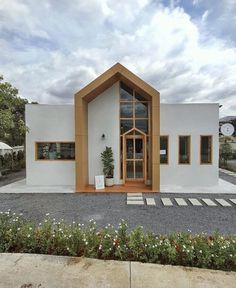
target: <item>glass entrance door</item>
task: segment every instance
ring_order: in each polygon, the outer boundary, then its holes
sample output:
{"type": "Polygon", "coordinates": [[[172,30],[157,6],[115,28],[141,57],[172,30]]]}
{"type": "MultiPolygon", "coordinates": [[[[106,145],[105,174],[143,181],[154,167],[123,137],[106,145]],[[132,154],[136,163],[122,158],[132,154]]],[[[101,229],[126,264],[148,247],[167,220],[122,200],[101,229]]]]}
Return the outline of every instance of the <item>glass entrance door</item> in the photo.
{"type": "Polygon", "coordinates": [[[145,178],[144,172],[145,170],[145,156],[144,137],[141,135],[127,135],[125,138],[125,162],[126,176],[126,180],[144,180],[145,178]]]}

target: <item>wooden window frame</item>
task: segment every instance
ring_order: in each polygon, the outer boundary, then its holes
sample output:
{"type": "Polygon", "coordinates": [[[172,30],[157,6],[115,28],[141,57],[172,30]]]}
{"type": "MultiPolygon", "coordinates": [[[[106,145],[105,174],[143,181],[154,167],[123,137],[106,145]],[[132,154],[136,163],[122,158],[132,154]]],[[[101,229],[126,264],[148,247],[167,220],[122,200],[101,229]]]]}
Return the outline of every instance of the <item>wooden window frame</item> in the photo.
{"type": "Polygon", "coordinates": [[[162,136],[163,137],[167,137],[167,163],[161,163],[161,159],[160,161],[160,165],[169,165],[169,135],[160,135],[160,140],[162,136]]]}
{"type": "Polygon", "coordinates": [[[181,165],[191,165],[191,135],[178,135],[178,164],[181,165]],[[189,163],[181,163],[180,160],[180,137],[189,137],[188,147],[188,151],[189,163]]]}
{"type": "Polygon", "coordinates": [[[73,141],[36,141],[35,144],[35,161],[47,161],[51,162],[68,161],[75,161],[75,157],[74,159],[38,159],[38,146],[37,144],[47,143],[51,144],[54,143],[52,144],[56,143],[55,144],[57,143],[61,143],[66,144],[64,143],[73,144],[75,145],[75,142],[73,141]]]}
{"type": "Polygon", "coordinates": [[[200,135],[200,150],[199,148],[200,154],[200,165],[212,165],[213,163],[213,135],[200,135]],[[203,163],[202,160],[202,156],[201,158],[202,152],[201,154],[202,150],[202,137],[210,137],[211,139],[211,145],[210,158],[211,156],[210,160],[212,160],[208,163],[203,163]]]}

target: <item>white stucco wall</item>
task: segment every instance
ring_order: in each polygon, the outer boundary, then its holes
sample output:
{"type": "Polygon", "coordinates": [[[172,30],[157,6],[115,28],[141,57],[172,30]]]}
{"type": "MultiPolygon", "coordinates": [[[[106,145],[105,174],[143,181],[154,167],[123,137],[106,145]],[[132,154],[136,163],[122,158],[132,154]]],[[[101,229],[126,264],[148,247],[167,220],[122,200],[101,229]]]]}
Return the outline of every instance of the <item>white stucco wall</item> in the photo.
{"type": "Polygon", "coordinates": [[[172,185],[199,186],[216,185],[218,182],[218,160],[219,146],[218,142],[219,138],[218,134],[219,110],[219,104],[161,104],[160,113],[160,135],[169,135],[169,165],[161,165],[160,170],[160,179],[161,185],[172,185]],[[200,165],[200,135],[213,135],[213,161],[212,165],[200,165]],[[184,165],[178,164],[178,135],[191,135],[191,165],[184,165]]]}
{"type": "Polygon", "coordinates": [[[114,155],[115,165],[114,176],[114,180],[115,184],[120,184],[119,173],[119,135],[120,131],[119,122],[119,86],[117,82],[114,85],[98,96],[92,101],[88,105],[88,148],[89,170],[89,184],[94,184],[94,175],[103,175],[103,169],[100,155],[103,151],[107,145],[108,146],[112,147],[114,155]],[[102,137],[103,133],[105,135],[105,139],[103,141],[102,137]]]}
{"type": "Polygon", "coordinates": [[[75,140],[74,133],[75,135],[74,120],[74,105],[50,105],[28,104],[26,107],[26,124],[29,128],[29,132],[26,136],[26,179],[28,185],[75,185],[75,161],[55,160],[57,161],[43,160],[35,160],[35,142],[40,141],[59,141],[57,142],[63,141],[74,142],[75,140]]]}

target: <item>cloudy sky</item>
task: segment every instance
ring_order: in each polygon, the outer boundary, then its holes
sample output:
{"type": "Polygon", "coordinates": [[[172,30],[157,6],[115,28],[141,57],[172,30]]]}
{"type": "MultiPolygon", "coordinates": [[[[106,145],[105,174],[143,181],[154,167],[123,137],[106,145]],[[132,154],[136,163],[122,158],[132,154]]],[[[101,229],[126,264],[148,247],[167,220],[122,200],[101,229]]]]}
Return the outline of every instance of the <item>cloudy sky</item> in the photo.
{"type": "Polygon", "coordinates": [[[161,102],[167,103],[218,102],[224,105],[221,109],[221,116],[236,115],[236,0],[175,0],[169,1],[157,0],[8,0],[0,0],[0,74],[18,88],[21,96],[30,100],[42,103],[58,104],[73,103],[73,94],[118,61],[122,64],[152,85],[161,93],[161,102]]]}

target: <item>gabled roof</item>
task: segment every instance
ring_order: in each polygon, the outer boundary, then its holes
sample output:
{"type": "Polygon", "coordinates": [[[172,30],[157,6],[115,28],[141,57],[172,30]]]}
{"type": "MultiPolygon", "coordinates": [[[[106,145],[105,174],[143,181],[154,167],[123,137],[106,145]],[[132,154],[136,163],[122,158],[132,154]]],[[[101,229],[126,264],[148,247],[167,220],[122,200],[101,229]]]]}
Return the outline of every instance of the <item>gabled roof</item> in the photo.
{"type": "Polygon", "coordinates": [[[75,97],[80,97],[87,102],[89,102],[96,98],[97,96],[110,87],[116,82],[120,80],[133,88],[138,92],[143,94],[147,97],[159,97],[159,92],[140,78],[119,63],[117,63],[109,69],[94,80],[75,94],[75,97]]]}

